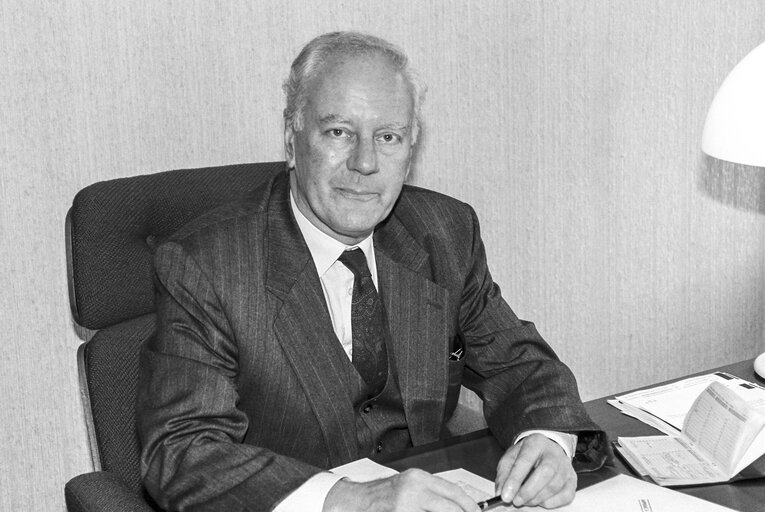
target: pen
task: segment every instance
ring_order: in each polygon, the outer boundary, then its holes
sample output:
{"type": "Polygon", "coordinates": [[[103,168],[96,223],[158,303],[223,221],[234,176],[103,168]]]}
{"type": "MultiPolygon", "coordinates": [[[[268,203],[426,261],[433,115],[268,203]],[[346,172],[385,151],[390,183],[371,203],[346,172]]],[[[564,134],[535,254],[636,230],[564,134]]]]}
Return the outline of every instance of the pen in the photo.
{"type": "MultiPolygon", "coordinates": [[[[482,511],[489,510],[504,504],[502,500],[501,496],[496,496],[486,500],[478,502],[477,504],[482,511]]],[[[512,506],[510,503],[504,505],[512,506]]]]}

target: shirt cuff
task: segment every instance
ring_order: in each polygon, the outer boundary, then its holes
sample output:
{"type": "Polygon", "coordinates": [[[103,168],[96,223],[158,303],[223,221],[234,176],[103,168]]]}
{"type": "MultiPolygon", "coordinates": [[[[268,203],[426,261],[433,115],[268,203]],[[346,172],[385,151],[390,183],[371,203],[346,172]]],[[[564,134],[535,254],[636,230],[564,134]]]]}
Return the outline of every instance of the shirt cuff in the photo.
{"type": "Polygon", "coordinates": [[[330,490],[337,482],[344,477],[327,472],[323,472],[317,474],[310,478],[281,501],[273,510],[273,512],[321,512],[327,496],[330,490]]]}
{"type": "Polygon", "coordinates": [[[517,436],[514,444],[520,441],[520,440],[533,434],[541,434],[560,445],[569,458],[572,459],[576,451],[577,435],[562,432],[543,430],[529,430],[521,433],[517,436]]]}

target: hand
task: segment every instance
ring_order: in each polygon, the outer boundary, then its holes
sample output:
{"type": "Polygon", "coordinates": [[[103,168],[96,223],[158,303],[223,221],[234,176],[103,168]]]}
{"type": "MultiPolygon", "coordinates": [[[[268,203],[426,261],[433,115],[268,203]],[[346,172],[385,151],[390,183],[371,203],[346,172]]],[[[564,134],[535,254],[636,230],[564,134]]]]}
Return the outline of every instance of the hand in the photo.
{"type": "Polygon", "coordinates": [[[573,500],[576,489],[577,477],[570,460],[560,445],[541,434],[531,434],[508,449],[498,464],[495,488],[497,494],[507,503],[511,502],[516,506],[541,506],[545,508],[557,508],[568,504],[573,500]]]}
{"type": "Polygon", "coordinates": [[[471,499],[457,485],[418,469],[410,469],[395,476],[366,483],[356,483],[341,479],[332,487],[325,500],[323,511],[328,512],[362,511],[379,512],[481,512],[476,503],[471,499]]]}

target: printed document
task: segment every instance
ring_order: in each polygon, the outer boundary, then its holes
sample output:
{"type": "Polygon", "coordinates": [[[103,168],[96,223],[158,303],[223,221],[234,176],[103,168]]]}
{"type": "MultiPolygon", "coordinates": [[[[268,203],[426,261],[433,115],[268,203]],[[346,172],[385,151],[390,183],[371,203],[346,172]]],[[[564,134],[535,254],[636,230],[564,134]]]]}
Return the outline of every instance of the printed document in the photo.
{"type": "Polygon", "coordinates": [[[765,388],[724,372],[716,372],[709,374],[687,378],[676,382],[617,396],[607,402],[618,408],[624,413],[635,417],[669,435],[678,435],[682,427],[686,415],[697,398],[711,383],[716,382],[733,390],[748,403],[751,408],[765,410],[765,388]]]}
{"type": "Polygon", "coordinates": [[[722,482],[728,481],[765,453],[765,415],[761,409],[754,408],[734,390],[718,382],[713,382],[697,398],[685,417],[680,435],[674,436],[619,437],[617,448],[637,473],[648,476],[658,484],[669,486],[691,485],[722,482]]]}

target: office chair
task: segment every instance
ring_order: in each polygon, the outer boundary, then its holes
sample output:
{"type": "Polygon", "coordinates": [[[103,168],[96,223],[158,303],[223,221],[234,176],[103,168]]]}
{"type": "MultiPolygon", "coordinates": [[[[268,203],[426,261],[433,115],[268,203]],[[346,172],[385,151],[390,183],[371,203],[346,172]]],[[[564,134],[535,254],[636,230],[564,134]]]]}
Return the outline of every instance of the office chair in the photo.
{"type": "Polygon", "coordinates": [[[159,244],[187,222],[218,205],[235,200],[284,169],[283,161],[197,169],[177,170],[100,182],[84,188],[75,197],[66,218],[66,242],[70,307],[74,320],[80,326],[97,331],[91,339],[79,347],[77,354],[81,393],[87,425],[94,472],[75,477],[65,485],[65,498],[69,512],[91,511],[138,512],[160,510],[143,490],[139,465],[140,447],[135,426],[135,405],[138,374],[138,357],[141,346],[154,335],[155,326],[153,272],[153,252],[159,244]]]}
{"type": "MultiPolygon", "coordinates": [[[[160,510],[143,490],[139,465],[140,447],[135,426],[135,406],[138,375],[138,358],[141,346],[155,334],[153,255],[157,246],[187,222],[216,206],[235,200],[284,169],[284,161],[175,171],[105,181],[88,186],[76,195],[66,218],[66,231],[69,297],[73,318],[78,325],[98,332],[77,350],[81,394],[85,413],[94,472],[75,477],[64,486],[68,511],[148,512],[160,510]]],[[[464,390],[448,428],[454,435],[486,427],[477,397],[471,398],[464,390]]]]}

